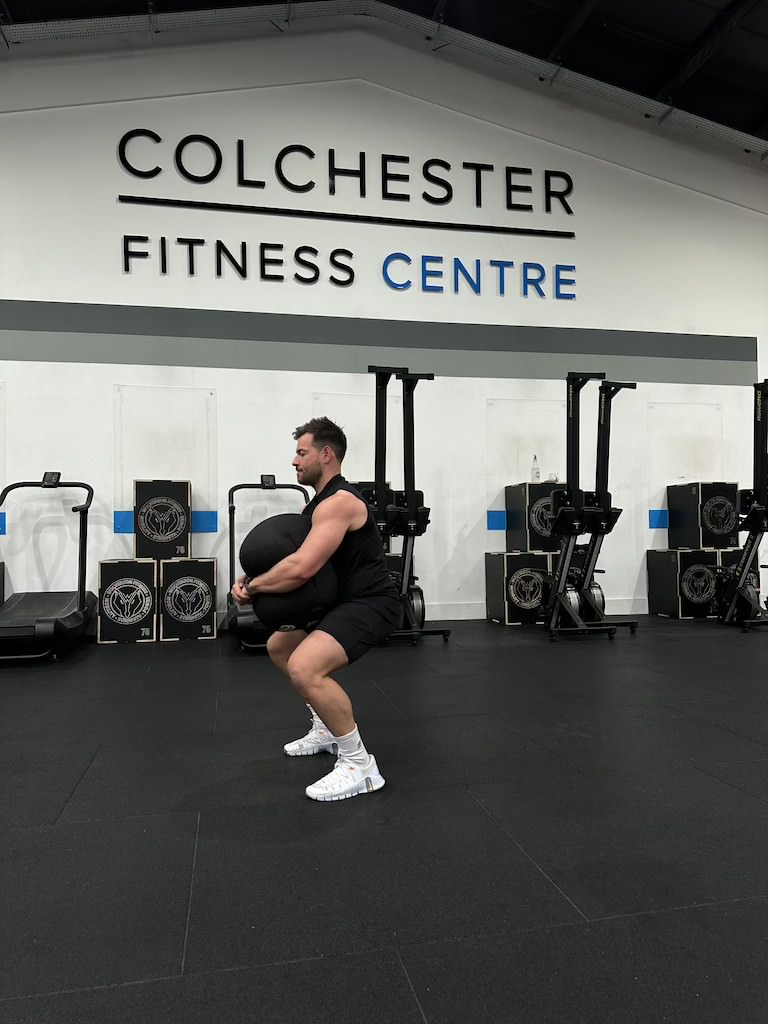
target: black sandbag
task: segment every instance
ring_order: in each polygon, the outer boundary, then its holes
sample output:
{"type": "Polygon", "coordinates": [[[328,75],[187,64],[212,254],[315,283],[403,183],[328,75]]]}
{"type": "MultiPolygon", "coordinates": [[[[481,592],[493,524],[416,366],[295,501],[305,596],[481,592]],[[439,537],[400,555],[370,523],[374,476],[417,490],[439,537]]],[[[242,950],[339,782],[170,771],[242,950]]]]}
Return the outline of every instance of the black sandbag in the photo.
{"type": "MultiPolygon", "coordinates": [[[[318,620],[335,602],[337,594],[337,581],[334,569],[330,562],[324,565],[313,578],[295,590],[283,593],[261,593],[253,596],[254,613],[264,625],[276,629],[285,626],[303,627],[318,620]]],[[[279,561],[298,550],[312,527],[310,517],[297,514],[281,514],[267,519],[253,528],[244,540],[240,552],[240,563],[247,577],[257,576],[269,570],[279,561]]]]}
{"type": "Polygon", "coordinates": [[[259,575],[270,569],[279,561],[296,551],[301,545],[311,529],[311,517],[295,513],[286,513],[267,518],[253,528],[243,540],[240,551],[240,563],[245,574],[250,578],[259,575]]]}

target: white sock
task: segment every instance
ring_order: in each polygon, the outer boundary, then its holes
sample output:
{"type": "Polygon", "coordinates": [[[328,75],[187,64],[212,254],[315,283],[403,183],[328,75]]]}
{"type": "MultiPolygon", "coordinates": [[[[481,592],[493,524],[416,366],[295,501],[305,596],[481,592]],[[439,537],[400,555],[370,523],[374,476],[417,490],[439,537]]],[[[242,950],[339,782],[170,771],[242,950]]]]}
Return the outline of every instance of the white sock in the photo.
{"type": "Polygon", "coordinates": [[[343,736],[334,736],[333,738],[338,746],[338,755],[344,759],[362,767],[367,766],[370,756],[361,739],[358,728],[356,726],[351,732],[343,736]]]}

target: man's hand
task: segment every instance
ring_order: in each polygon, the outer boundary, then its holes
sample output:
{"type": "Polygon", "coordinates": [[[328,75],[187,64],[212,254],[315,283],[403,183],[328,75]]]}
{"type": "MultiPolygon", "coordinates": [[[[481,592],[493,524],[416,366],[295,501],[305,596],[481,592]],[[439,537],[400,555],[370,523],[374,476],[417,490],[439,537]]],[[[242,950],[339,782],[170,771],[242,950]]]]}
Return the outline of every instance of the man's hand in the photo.
{"type": "Polygon", "coordinates": [[[234,599],[238,604],[243,605],[250,603],[253,595],[250,594],[246,591],[245,586],[247,577],[241,574],[231,588],[231,593],[234,599]]]}

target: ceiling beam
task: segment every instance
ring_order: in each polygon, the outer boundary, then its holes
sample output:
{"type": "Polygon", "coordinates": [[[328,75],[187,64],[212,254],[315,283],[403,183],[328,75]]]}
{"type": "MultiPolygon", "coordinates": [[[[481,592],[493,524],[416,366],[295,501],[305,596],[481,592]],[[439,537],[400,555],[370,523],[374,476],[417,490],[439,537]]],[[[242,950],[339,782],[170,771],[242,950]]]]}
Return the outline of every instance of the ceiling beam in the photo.
{"type": "Polygon", "coordinates": [[[560,36],[544,59],[551,62],[559,61],[563,51],[577,34],[600,1],[601,0],[582,0],[580,6],[568,22],[560,36]]]}
{"type": "Polygon", "coordinates": [[[654,99],[663,102],[670,102],[674,91],[696,73],[701,66],[708,60],[725,41],[730,34],[737,29],[740,24],[763,0],[734,0],[712,23],[710,27],[704,34],[695,50],[688,58],[682,66],[655,94],[654,99]]]}

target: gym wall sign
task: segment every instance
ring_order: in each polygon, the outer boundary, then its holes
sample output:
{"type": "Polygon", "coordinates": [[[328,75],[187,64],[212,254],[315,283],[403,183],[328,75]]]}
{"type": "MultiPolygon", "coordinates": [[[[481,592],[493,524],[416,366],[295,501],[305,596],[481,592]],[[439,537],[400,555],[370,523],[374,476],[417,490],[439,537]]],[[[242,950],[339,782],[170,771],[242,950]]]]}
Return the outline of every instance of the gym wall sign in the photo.
{"type": "MultiPolygon", "coordinates": [[[[171,208],[302,219],[318,223],[383,225],[403,230],[428,228],[455,234],[478,234],[529,239],[554,239],[566,244],[576,238],[573,230],[529,226],[533,220],[573,214],[574,181],[568,171],[470,160],[457,164],[438,156],[416,161],[406,154],[357,152],[355,161],[345,163],[334,147],[318,152],[299,142],[283,146],[278,152],[254,154],[242,138],[220,142],[206,134],[191,134],[168,140],[149,127],[136,127],[124,133],[116,146],[119,167],[132,181],[162,184],[172,192],[174,181],[204,187],[218,181],[238,190],[234,202],[179,198],[165,194],[118,194],[118,203],[151,208],[171,208]],[[493,223],[329,211],[282,205],[281,199],[311,194],[336,197],[340,189],[381,209],[385,204],[416,205],[447,211],[456,203],[497,211],[493,223]],[[246,202],[255,192],[274,199],[264,206],[246,202]],[[507,223],[500,223],[499,206],[507,223]]],[[[233,275],[243,281],[294,282],[310,286],[325,282],[340,289],[353,287],[358,271],[355,252],[346,245],[329,246],[324,251],[310,243],[288,248],[277,239],[154,235],[149,233],[122,235],[122,269],[125,275],[145,270],[163,277],[177,275],[214,280],[233,275]]],[[[414,289],[424,293],[513,295],[520,298],[571,300],[576,298],[576,264],[569,260],[545,266],[539,259],[477,258],[469,255],[415,253],[404,246],[376,257],[376,272],[386,289],[399,294],[414,289]]]]}

